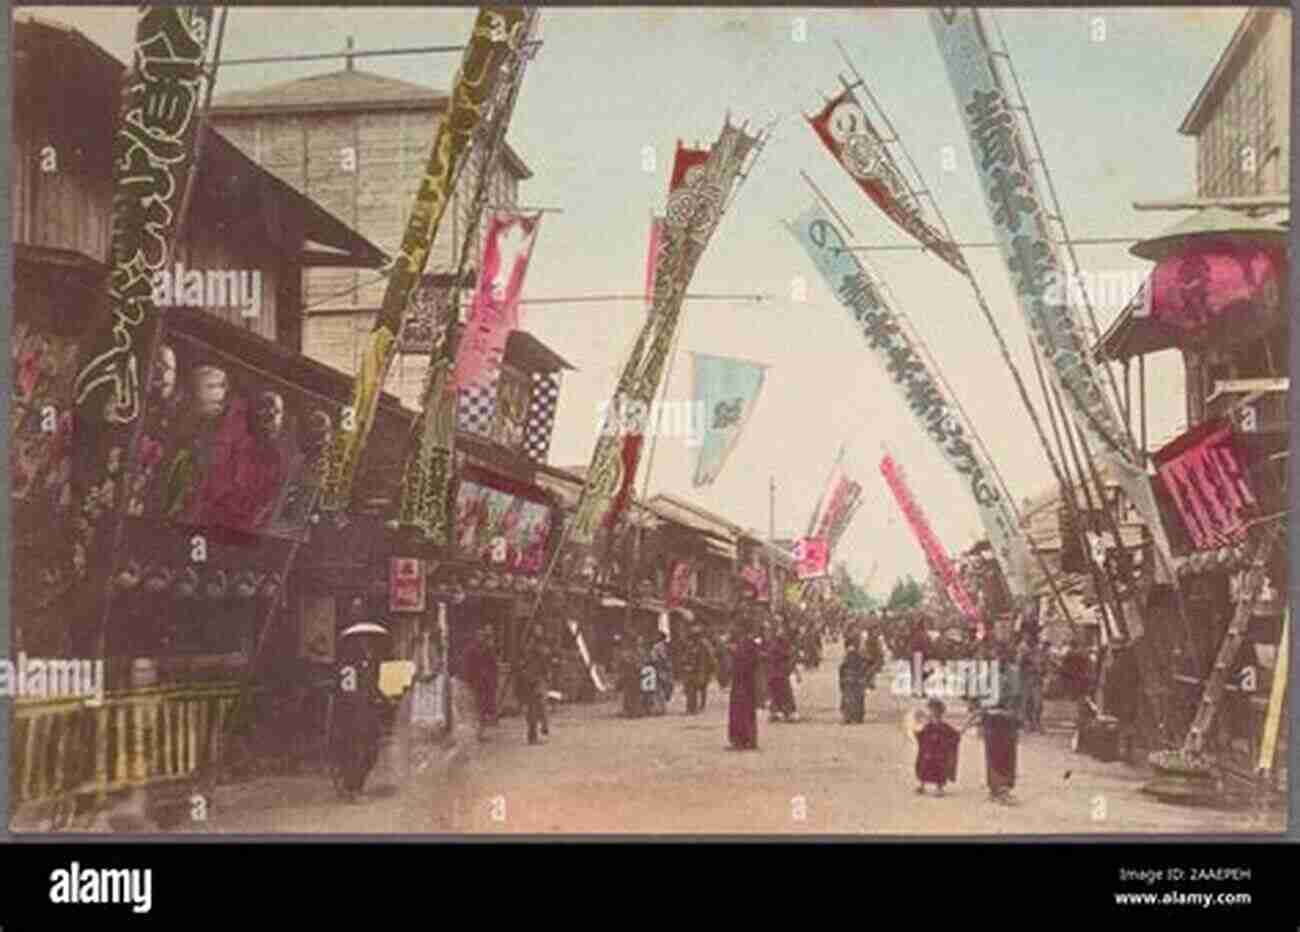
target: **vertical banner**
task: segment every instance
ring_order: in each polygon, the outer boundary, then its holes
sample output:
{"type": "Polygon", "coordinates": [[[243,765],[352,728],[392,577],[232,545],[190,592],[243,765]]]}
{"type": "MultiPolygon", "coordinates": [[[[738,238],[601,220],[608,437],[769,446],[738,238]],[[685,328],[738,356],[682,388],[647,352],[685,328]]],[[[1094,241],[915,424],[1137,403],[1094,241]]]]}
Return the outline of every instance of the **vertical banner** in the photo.
{"type": "MultiPolygon", "coordinates": [[[[76,579],[93,581],[108,573],[117,555],[111,541],[128,494],[125,478],[147,399],[145,381],[153,378],[151,353],[160,345],[161,318],[153,299],[155,276],[169,265],[179,211],[189,177],[197,168],[194,157],[206,81],[203,65],[213,11],[210,7],[145,7],[140,7],[132,69],[123,79],[120,116],[113,144],[114,187],[111,226],[111,268],[106,306],[89,323],[74,384],[74,497],[79,513],[72,545],[72,569],[76,579]]],[[[97,603],[92,611],[102,610],[102,595],[91,583],[85,595],[97,603]]]]}
{"type": "Polygon", "coordinates": [[[694,404],[704,412],[704,433],[697,459],[693,483],[696,488],[710,485],[715,481],[738,442],[741,433],[752,413],[765,379],[765,366],[736,359],[694,353],[694,404]]]}
{"type": "Polygon", "coordinates": [[[813,130],[829,151],[875,204],[900,228],[965,276],[970,274],[958,247],[924,220],[920,206],[884,142],[851,90],[847,90],[828,102],[816,116],[806,118],[813,130]]]}
{"type": "Polygon", "coordinates": [[[834,293],[859,326],[870,349],[925,432],[936,443],[947,462],[967,484],[1009,586],[1017,596],[1027,594],[1026,574],[1031,553],[1010,504],[995,483],[993,470],[974,440],[974,435],[902,325],[900,318],[885,300],[883,292],[862,265],[824,209],[815,204],[786,226],[800,241],[834,293]]]}
{"type": "Polygon", "coordinates": [[[986,205],[1024,317],[1054,383],[1097,457],[1112,469],[1116,479],[1151,527],[1155,544],[1167,560],[1172,554],[1148,474],[1128,448],[1125,429],[1103,392],[1094,367],[1086,335],[1068,301],[1067,271],[1048,232],[1048,216],[1018,131],[1016,118],[992,63],[992,53],[978,11],[965,8],[933,8],[928,15],[968,134],[968,141],[986,205]]]}
{"type": "Polygon", "coordinates": [[[824,539],[813,537],[807,537],[796,540],[793,551],[796,575],[799,580],[808,580],[822,577],[828,574],[830,548],[824,539]]]}
{"type": "Polygon", "coordinates": [[[924,513],[912,495],[900,470],[891,456],[887,455],[882,458],[880,466],[881,472],[923,551],[931,570],[944,586],[949,598],[962,614],[971,619],[977,618],[979,613],[975,603],[963,587],[955,567],[942,544],[934,534],[924,513]]]}
{"type": "Polygon", "coordinates": [[[396,613],[423,613],[426,609],[426,600],[427,586],[424,561],[419,559],[390,557],[389,600],[389,611],[396,613]]]}
{"type": "Polygon", "coordinates": [[[686,290],[696,267],[720,219],[722,209],[757,138],[728,123],[709,152],[677,146],[663,231],[654,267],[654,296],[652,308],[627,360],[597,441],[570,534],[574,543],[591,545],[600,529],[610,529],[629,500],[650,407],[662,379],[680,317],[686,290]]]}
{"type": "MultiPolygon", "coordinates": [[[[319,507],[339,512],[348,506],[360,458],[372,426],[379,397],[393,361],[410,300],[426,266],[431,247],[452,194],[460,165],[470,150],[476,130],[503,74],[502,64],[509,56],[520,54],[528,12],[520,7],[480,8],[453,87],[447,116],[439,122],[428,164],[417,195],[355,383],[350,413],[331,450],[329,471],[319,507]]],[[[454,432],[454,409],[448,417],[434,419],[438,435],[448,434],[446,453],[436,465],[421,459],[423,477],[433,473],[441,477],[442,501],[434,502],[435,492],[420,502],[433,515],[423,515],[426,533],[444,543],[446,535],[446,493],[450,470],[449,436],[454,432]]],[[[446,353],[431,355],[430,368],[441,395],[451,371],[446,353]]],[[[403,491],[412,494],[409,483],[403,491]]]]}
{"type": "Polygon", "coordinates": [[[671,610],[683,606],[690,593],[692,570],[690,561],[678,559],[672,562],[669,574],[665,603],[667,608],[671,610]]]}
{"type": "Polygon", "coordinates": [[[1243,457],[1234,442],[1231,426],[1225,421],[1215,420],[1198,426],[1158,451],[1153,457],[1157,473],[1176,505],[1180,517],[1195,549],[1204,550],[1239,543],[1245,540],[1249,519],[1257,509],[1257,500],[1247,481],[1243,457]]]}
{"type": "Polygon", "coordinates": [[[480,275],[466,331],[460,342],[450,389],[496,385],[509,333],[519,328],[519,303],[524,279],[541,220],[541,214],[526,215],[494,213],[490,219],[480,275]]]}
{"type": "Polygon", "coordinates": [[[547,462],[556,414],[560,389],[560,372],[545,373],[534,371],[532,375],[532,382],[525,424],[524,454],[530,461],[543,464],[547,462]]]}
{"type": "Polygon", "coordinates": [[[653,216],[650,227],[644,292],[648,309],[653,306],[654,296],[654,285],[659,254],[664,235],[665,222],[663,217],[653,216]]]}

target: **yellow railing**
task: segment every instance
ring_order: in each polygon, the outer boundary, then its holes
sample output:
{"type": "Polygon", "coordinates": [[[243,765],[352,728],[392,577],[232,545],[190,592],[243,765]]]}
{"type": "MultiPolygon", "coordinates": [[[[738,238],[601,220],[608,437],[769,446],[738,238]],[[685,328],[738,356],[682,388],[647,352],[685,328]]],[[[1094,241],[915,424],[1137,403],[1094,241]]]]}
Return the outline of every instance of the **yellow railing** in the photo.
{"type": "Polygon", "coordinates": [[[226,721],[238,698],[239,687],[228,683],[183,687],[154,687],[107,694],[98,705],[83,699],[18,700],[14,705],[11,733],[11,796],[14,806],[46,802],[83,795],[94,795],[101,801],[117,791],[190,778],[207,766],[220,760],[226,721]]]}

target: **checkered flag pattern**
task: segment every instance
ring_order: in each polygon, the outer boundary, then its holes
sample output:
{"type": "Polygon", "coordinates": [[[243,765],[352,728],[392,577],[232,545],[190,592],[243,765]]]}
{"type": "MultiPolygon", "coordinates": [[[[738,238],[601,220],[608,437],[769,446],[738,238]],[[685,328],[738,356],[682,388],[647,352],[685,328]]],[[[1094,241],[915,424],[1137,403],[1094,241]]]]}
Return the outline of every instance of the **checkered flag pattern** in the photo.
{"type": "Polygon", "coordinates": [[[462,431],[481,436],[489,436],[495,415],[497,391],[497,380],[495,379],[486,386],[471,386],[460,389],[458,395],[458,428],[462,431]]]}
{"type": "Polygon", "coordinates": [[[551,438],[557,410],[560,384],[560,373],[533,372],[528,412],[525,425],[524,453],[527,458],[538,463],[545,463],[548,457],[551,438]]]}

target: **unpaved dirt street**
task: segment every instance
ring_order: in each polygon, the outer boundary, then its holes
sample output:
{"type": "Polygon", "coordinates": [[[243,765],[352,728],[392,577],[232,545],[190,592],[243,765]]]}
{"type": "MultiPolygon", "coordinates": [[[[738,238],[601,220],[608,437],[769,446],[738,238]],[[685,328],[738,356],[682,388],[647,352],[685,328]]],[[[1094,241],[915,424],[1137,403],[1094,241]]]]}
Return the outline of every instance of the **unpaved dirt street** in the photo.
{"type": "Polygon", "coordinates": [[[564,834],[846,834],[854,836],[1282,832],[1285,817],[1167,805],[1140,793],[1144,772],[1121,763],[1105,764],[1070,752],[1066,722],[1048,720],[1049,734],[1021,736],[1017,805],[1008,807],[986,800],[982,743],[974,728],[963,739],[957,784],[942,798],[915,795],[912,748],[901,725],[910,701],[890,694],[886,676],[868,696],[868,722],[848,727],[839,722],[836,670],[840,656],[833,649],[819,670],[807,671],[796,690],[804,722],[772,725],[760,716],[760,751],[736,752],[725,749],[727,694],[713,687],[705,713],[686,717],[680,689],[666,717],[627,720],[617,716],[618,703],[566,706],[555,712],[546,744],[528,746],[521,718],[506,719],[448,775],[416,774],[401,790],[389,771],[377,769],[362,801],[338,803],[324,778],[312,777],[263,785],[223,791],[210,823],[192,828],[201,832],[564,834]]]}

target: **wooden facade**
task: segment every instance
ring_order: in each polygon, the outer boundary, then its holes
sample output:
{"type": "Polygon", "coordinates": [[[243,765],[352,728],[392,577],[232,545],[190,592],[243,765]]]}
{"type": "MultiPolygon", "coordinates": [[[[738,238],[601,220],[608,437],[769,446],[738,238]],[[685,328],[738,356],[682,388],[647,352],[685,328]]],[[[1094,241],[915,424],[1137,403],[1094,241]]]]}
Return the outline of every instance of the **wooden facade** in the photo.
{"type": "MultiPolygon", "coordinates": [[[[448,98],[443,92],[349,68],[340,71],[217,98],[212,111],[213,123],[251,159],[352,226],[391,255],[396,254],[448,98]]],[[[382,302],[386,280],[369,270],[339,268],[311,268],[303,278],[305,353],[340,370],[355,374],[364,344],[382,302]]],[[[455,272],[484,155],[475,148],[461,174],[450,210],[432,246],[427,272],[435,277],[455,272]]],[[[507,145],[489,176],[486,200],[489,205],[516,205],[519,182],[531,176],[529,170],[507,145]]],[[[428,355],[405,351],[398,356],[385,387],[409,407],[418,409],[428,355]]],[[[481,225],[473,253],[466,260],[465,271],[473,275],[485,231],[481,225]]]]}

